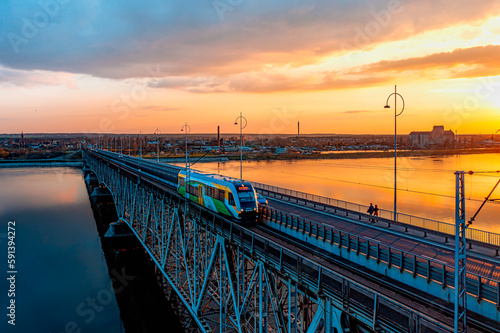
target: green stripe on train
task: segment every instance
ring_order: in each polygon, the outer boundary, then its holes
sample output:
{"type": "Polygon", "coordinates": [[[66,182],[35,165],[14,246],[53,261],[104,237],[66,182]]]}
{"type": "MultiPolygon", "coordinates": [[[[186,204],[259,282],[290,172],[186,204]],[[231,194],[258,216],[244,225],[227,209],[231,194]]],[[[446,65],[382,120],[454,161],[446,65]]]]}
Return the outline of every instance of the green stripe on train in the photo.
{"type": "Polygon", "coordinates": [[[185,188],[184,186],[180,186],[178,190],[178,192],[182,195],[180,196],[185,197],[186,191],[185,192],[185,188]]]}
{"type": "Polygon", "coordinates": [[[229,212],[224,204],[220,200],[214,199],[212,198],[214,204],[216,208],[218,213],[224,214],[230,216],[231,216],[230,212],[229,212]]]}
{"type": "MultiPolygon", "coordinates": [[[[224,203],[219,200],[212,198],[211,198],[216,208],[217,212],[228,216],[232,216],[230,212],[229,212],[224,204],[224,203]]],[[[178,190],[178,191],[184,198],[186,193],[185,186],[180,186],[178,190]]],[[[195,202],[198,203],[199,198],[190,194],[189,197],[190,200],[195,202]]]]}

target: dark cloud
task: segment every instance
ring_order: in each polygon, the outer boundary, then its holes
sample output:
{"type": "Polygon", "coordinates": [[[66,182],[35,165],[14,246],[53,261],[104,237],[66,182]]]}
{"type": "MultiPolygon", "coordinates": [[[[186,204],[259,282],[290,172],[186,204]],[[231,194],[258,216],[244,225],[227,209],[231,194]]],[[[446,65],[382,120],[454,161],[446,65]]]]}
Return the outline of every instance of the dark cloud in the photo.
{"type": "MultiPolygon", "coordinates": [[[[355,1],[327,0],[308,1],[294,0],[245,0],[220,16],[213,5],[214,1],[200,0],[187,1],[161,0],[126,1],[81,0],[5,0],[0,3],[0,63],[6,67],[25,70],[42,70],[89,74],[97,77],[116,78],[176,76],[197,77],[227,76],[252,71],[258,71],[267,64],[295,66],[314,63],[327,54],[355,50],[362,50],[389,40],[405,39],[422,32],[481,20],[500,11],[500,2],[496,0],[482,0],[481,5],[467,0],[424,0],[420,1],[398,0],[355,1]],[[390,4],[399,3],[390,14],[390,4]],[[152,66],[161,70],[151,72],[147,66],[152,66]],[[51,8],[38,3],[52,4],[51,8]]],[[[296,84],[283,78],[279,83],[260,82],[257,86],[245,81],[233,82],[232,88],[218,86],[218,81],[192,89],[220,91],[231,89],[246,91],[296,89],[296,84]]],[[[334,80],[322,83],[343,86],[350,83],[334,80]]]]}

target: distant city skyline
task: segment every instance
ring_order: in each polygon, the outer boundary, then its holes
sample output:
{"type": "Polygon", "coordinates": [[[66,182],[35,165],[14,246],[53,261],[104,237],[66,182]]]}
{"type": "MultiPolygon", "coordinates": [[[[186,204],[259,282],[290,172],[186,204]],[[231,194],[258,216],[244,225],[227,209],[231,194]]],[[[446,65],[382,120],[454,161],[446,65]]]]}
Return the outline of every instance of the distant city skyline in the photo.
{"type": "Polygon", "coordinates": [[[383,109],[387,96],[393,92],[395,83],[406,102],[405,112],[398,119],[398,134],[407,135],[413,131],[428,131],[436,124],[459,134],[496,133],[500,124],[500,1],[486,0],[480,2],[440,0],[407,1],[399,0],[354,2],[338,1],[192,1],[188,2],[149,0],[138,3],[111,3],[100,0],[21,0],[0,2],[0,133],[125,133],[154,132],[157,127],[163,133],[179,133],[186,121],[194,133],[213,133],[219,125],[222,133],[238,133],[234,120],[242,111],[248,122],[243,134],[297,134],[297,122],[300,121],[300,134],[391,134],[394,130],[394,100],[390,101],[391,109],[383,109]]]}

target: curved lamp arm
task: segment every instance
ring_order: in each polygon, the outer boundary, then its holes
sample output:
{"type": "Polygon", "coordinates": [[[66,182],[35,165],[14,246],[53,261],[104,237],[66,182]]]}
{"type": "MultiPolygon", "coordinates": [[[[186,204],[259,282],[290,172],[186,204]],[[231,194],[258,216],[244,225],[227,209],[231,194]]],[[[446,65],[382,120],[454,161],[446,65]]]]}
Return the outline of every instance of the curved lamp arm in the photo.
{"type": "Polygon", "coordinates": [[[240,119],[240,118],[245,121],[244,126],[242,124],[242,129],[244,129],[247,125],[247,120],[246,118],[242,116],[238,116],[235,121],[234,125],[237,125],[238,123],[238,119],[240,119]]]}
{"type": "Polygon", "coordinates": [[[402,100],[403,102],[403,106],[401,112],[395,115],[397,116],[401,115],[403,113],[405,106],[405,102],[403,97],[398,93],[393,93],[389,95],[387,99],[386,104],[384,107],[385,108],[390,108],[389,104],[389,100],[391,96],[395,95],[399,96],[402,100]]]}

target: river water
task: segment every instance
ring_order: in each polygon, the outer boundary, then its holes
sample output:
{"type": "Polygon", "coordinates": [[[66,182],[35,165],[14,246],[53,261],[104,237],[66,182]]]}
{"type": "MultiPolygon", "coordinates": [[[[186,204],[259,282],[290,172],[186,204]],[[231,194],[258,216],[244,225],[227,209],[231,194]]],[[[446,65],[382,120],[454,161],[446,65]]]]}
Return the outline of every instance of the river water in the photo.
{"type": "Polygon", "coordinates": [[[0,169],[0,287],[0,332],[107,332],[154,332],[158,326],[169,327],[175,332],[180,332],[168,311],[168,307],[161,291],[154,282],[154,276],[150,273],[142,250],[116,252],[110,251],[101,243],[86,189],[81,170],[70,168],[21,168],[17,169],[0,169]],[[5,277],[7,270],[7,221],[15,221],[16,270],[15,297],[8,297],[7,292],[10,286],[5,277]],[[16,326],[8,325],[7,308],[11,298],[15,298],[16,312],[16,326]]]}
{"type": "MultiPolygon", "coordinates": [[[[136,265],[124,264],[128,259],[113,260],[104,249],[100,239],[83,180],[81,170],[69,168],[20,168],[16,169],[0,169],[0,303],[1,312],[0,332],[78,332],[123,332],[152,331],[159,326],[174,328],[175,319],[165,315],[168,307],[160,292],[154,288],[151,276],[144,273],[149,269],[142,264],[147,260],[139,254],[134,255],[136,265]],[[15,285],[16,327],[7,324],[8,289],[7,274],[7,221],[16,221],[16,281],[15,285]]],[[[243,162],[244,178],[260,182],[362,204],[374,203],[387,210],[393,210],[393,158],[366,159],[320,160],[243,162]]],[[[398,158],[398,211],[452,223],[454,215],[455,170],[475,171],[473,175],[466,175],[466,214],[469,219],[498,180],[498,174],[485,172],[499,169],[500,157],[497,153],[441,157],[427,156],[415,158],[398,158]]],[[[497,218],[500,208],[498,204],[489,202],[477,217],[473,227],[484,230],[500,233],[500,223],[497,218]]],[[[198,163],[195,168],[230,176],[239,177],[239,161],[216,163],[198,163]]],[[[499,188],[492,198],[500,198],[499,188]]]]}
{"type": "MultiPolygon", "coordinates": [[[[394,158],[369,158],[365,159],[350,159],[278,161],[243,161],[243,178],[254,181],[329,197],[341,200],[367,205],[376,203],[381,209],[394,210],[394,158]]],[[[454,172],[459,170],[474,171],[473,175],[467,174],[465,178],[466,210],[467,220],[471,217],[499,179],[500,174],[486,172],[500,170],[500,154],[475,154],[438,157],[430,155],[418,157],[402,157],[397,159],[398,171],[398,190],[397,194],[398,212],[453,223],[455,214],[455,177],[454,172]]],[[[493,232],[500,233],[500,203],[488,202],[478,215],[472,227],[493,232]]],[[[198,163],[194,168],[205,171],[239,178],[240,166],[239,160],[215,163],[198,163]]],[[[493,194],[492,198],[500,199],[500,186],[493,194]]]]}

